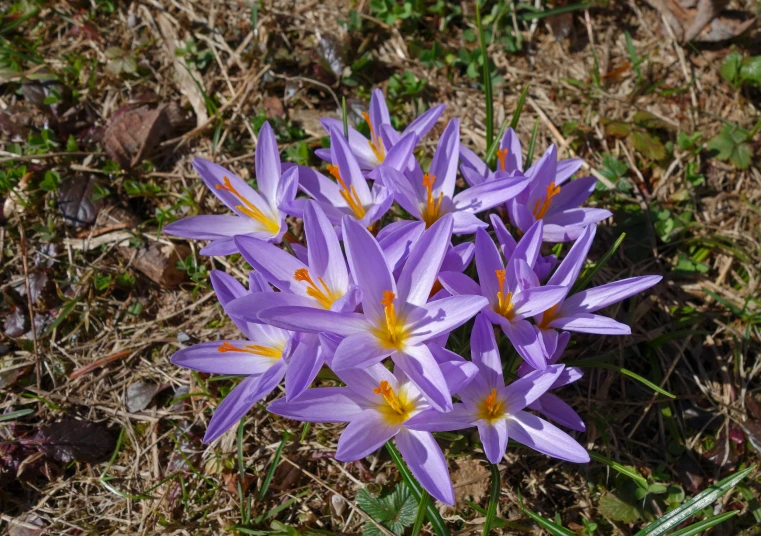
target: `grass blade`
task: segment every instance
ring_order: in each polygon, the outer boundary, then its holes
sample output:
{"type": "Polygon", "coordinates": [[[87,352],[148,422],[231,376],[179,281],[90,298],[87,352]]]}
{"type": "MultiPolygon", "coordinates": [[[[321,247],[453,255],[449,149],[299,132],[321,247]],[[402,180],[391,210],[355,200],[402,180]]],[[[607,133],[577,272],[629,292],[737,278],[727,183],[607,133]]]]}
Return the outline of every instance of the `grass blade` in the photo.
{"type": "Polygon", "coordinates": [[[598,363],[597,367],[615,371],[625,375],[645,385],[654,391],[670,398],[676,398],[674,395],[652,382],[630,370],[612,364],[598,363]]]}
{"type": "Polygon", "coordinates": [[[501,487],[501,481],[499,469],[496,464],[490,464],[491,476],[491,491],[490,498],[486,514],[486,518],[482,534],[485,536],[489,535],[496,513],[501,487]]]}
{"type": "Polygon", "coordinates": [[[280,458],[281,454],[286,442],[290,437],[290,433],[286,432],[283,437],[280,444],[276,450],[273,460],[263,482],[262,487],[260,491],[260,498],[263,499],[269,487],[280,458]]]}
{"type": "Polygon", "coordinates": [[[609,467],[635,480],[638,484],[647,489],[648,485],[647,480],[638,473],[627,467],[619,463],[609,459],[595,452],[589,450],[587,451],[592,459],[609,467]]]}
{"type": "Polygon", "coordinates": [[[519,503],[520,507],[524,513],[553,536],[576,536],[576,534],[568,529],[565,528],[542,516],[533,512],[524,506],[522,495],[518,491],[519,503]]]}
{"type": "Polygon", "coordinates": [[[0,422],[11,421],[24,416],[29,415],[35,412],[37,410],[30,408],[25,408],[27,409],[22,409],[7,413],[7,414],[0,415],[0,422]]]}
{"type": "Polygon", "coordinates": [[[344,135],[348,143],[349,135],[348,120],[347,105],[345,95],[342,98],[342,116],[344,135]]]}
{"type": "Polygon", "coordinates": [[[420,500],[418,504],[418,509],[415,521],[413,527],[412,531],[411,536],[419,536],[424,521],[426,516],[426,511],[429,499],[429,494],[423,489],[420,500]]]}
{"type": "Polygon", "coordinates": [[[626,46],[633,67],[635,71],[638,83],[640,82],[642,77],[641,75],[640,62],[634,45],[631,36],[627,30],[624,33],[625,36],[626,46]]]}
{"type": "Polygon", "coordinates": [[[527,84],[521,93],[510,123],[510,127],[513,129],[516,129],[522,112],[529,88],[529,84],[527,84]]]}
{"type": "Polygon", "coordinates": [[[585,288],[602,267],[604,267],[620,246],[626,237],[626,233],[622,233],[609,250],[590,268],[585,271],[582,276],[578,279],[571,292],[573,294],[585,289],[585,288]]]}
{"type": "Polygon", "coordinates": [[[494,140],[494,132],[493,115],[494,117],[491,78],[489,68],[489,64],[481,19],[480,6],[480,0],[475,0],[476,23],[483,65],[483,79],[486,109],[486,142],[487,148],[491,146],[494,140]]]}
{"type": "Polygon", "coordinates": [[[733,510],[696,523],[672,533],[670,536],[694,536],[725,521],[726,520],[740,513],[740,510],[733,510]]]}
{"type": "Polygon", "coordinates": [[[669,512],[655,522],[649,525],[634,535],[636,536],[660,536],[677,526],[717,500],[748,476],[751,472],[755,471],[756,467],[751,466],[728,477],[708,488],[678,508],[669,512]]]}
{"type": "MultiPolygon", "coordinates": [[[[388,441],[386,444],[386,448],[404,480],[416,500],[420,502],[424,490],[414,477],[404,462],[398,450],[392,442],[388,441]]],[[[439,536],[450,536],[450,533],[433,502],[428,502],[426,509],[427,516],[432,525],[434,532],[439,536]]]]}
{"type": "Polygon", "coordinates": [[[507,127],[507,121],[506,118],[503,122],[497,135],[494,139],[492,144],[488,148],[487,155],[486,153],[485,161],[490,168],[494,166],[496,157],[496,153],[500,144],[502,138],[507,127]]]}
{"type": "Polygon", "coordinates": [[[541,119],[537,118],[533,129],[528,148],[527,153],[526,161],[524,165],[524,170],[528,170],[533,162],[536,140],[540,120],[541,119]]]}

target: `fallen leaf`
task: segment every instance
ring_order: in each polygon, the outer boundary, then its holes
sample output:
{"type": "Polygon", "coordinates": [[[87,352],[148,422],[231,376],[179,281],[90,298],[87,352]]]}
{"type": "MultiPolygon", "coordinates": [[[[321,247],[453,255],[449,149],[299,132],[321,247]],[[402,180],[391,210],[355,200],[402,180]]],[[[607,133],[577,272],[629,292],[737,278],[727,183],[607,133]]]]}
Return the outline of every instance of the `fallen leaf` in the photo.
{"type": "Polygon", "coordinates": [[[270,96],[263,99],[263,107],[268,118],[279,118],[283,119],[287,116],[281,99],[275,96],[270,96]]]}
{"type": "Polygon", "coordinates": [[[77,175],[64,179],[59,186],[58,204],[67,225],[75,227],[90,225],[95,221],[102,202],[93,198],[93,194],[97,181],[94,175],[85,176],[81,175],[77,175]]]}
{"type": "Polygon", "coordinates": [[[147,382],[135,382],[128,386],[125,397],[125,405],[130,413],[135,413],[144,410],[151,402],[154,396],[159,392],[160,388],[158,385],[147,382]]]}
{"type": "Polygon", "coordinates": [[[29,321],[22,308],[18,306],[16,306],[5,319],[4,326],[4,331],[7,336],[14,338],[21,337],[31,326],[29,321]]]}
{"type": "Polygon", "coordinates": [[[633,523],[637,521],[641,518],[641,512],[637,506],[624,501],[612,493],[606,491],[599,500],[598,509],[602,515],[612,520],[627,523],[633,523]]]}
{"type": "Polygon", "coordinates": [[[114,433],[105,423],[80,420],[68,417],[60,421],[43,426],[39,429],[32,440],[37,446],[40,451],[60,462],[67,463],[75,460],[88,463],[98,463],[107,459],[112,453],[116,444],[116,439],[114,433]]]}
{"type": "Polygon", "coordinates": [[[117,246],[117,251],[126,259],[132,262],[133,266],[155,282],[164,287],[169,288],[176,286],[187,278],[187,273],[177,267],[178,261],[183,260],[191,254],[190,248],[183,244],[169,244],[154,242],[149,245],[136,249],[125,246],[117,246]]]}

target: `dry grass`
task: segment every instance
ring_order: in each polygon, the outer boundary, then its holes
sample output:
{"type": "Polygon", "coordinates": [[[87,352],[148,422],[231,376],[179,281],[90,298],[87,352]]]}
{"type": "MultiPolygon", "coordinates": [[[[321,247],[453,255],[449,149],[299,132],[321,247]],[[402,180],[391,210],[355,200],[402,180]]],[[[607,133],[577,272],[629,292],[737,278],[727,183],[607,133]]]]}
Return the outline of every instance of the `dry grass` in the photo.
{"type": "MultiPolygon", "coordinates": [[[[84,67],[66,83],[80,92],[76,118],[102,129],[121,107],[132,102],[178,102],[199,117],[197,129],[167,135],[146,164],[125,172],[108,171],[102,143],[80,142],[81,153],[60,158],[65,145],[23,160],[31,174],[18,190],[31,205],[18,204],[0,233],[5,318],[17,307],[34,308],[39,319],[33,334],[0,338],[0,370],[23,373],[2,389],[0,411],[32,408],[35,413],[0,425],[4,441],[67,413],[122,429],[122,445],[111,465],[63,464],[52,478],[32,478],[21,483],[8,474],[0,474],[2,523],[40,523],[52,534],[220,534],[242,521],[238,485],[242,482],[255,519],[296,498],[272,517],[286,525],[346,533],[358,533],[365,518],[354,502],[358,489],[397,481],[398,474],[384,451],[352,465],[332,460],[339,425],[314,425],[301,442],[298,424],[269,415],[261,404],[245,418],[240,458],[234,429],[211,447],[200,442],[212,410],[231,385],[173,367],[168,357],[184,344],[235,334],[203,279],[164,289],[135,268],[135,255],[118,253],[130,235],[147,244],[170,241],[157,233],[157,209],[176,219],[197,206],[206,213],[222,211],[189,165],[199,155],[229,166],[243,178],[251,178],[256,129],[250,120],[263,112],[277,121],[283,151],[319,147],[322,132],[315,118],[337,112],[337,101],[345,94],[353,108],[365,105],[355,90],[337,82],[319,55],[327,47],[339,50],[340,71],[367,51],[373,66],[356,74],[364,96],[372,85],[383,87],[394,73],[411,73],[426,86],[412,98],[391,98],[394,113],[409,118],[424,104],[447,102],[446,118],[461,116],[464,143],[485,152],[483,90],[458,67],[428,68],[414,50],[435,40],[452,51],[477,48],[463,38],[474,16],[464,4],[464,16],[442,30],[442,20],[426,13],[411,36],[406,25],[389,25],[375,18],[363,1],[363,30],[349,32],[338,22],[350,18],[344,2],[264,2],[252,29],[250,2],[149,1],[117,5],[114,11],[66,2],[42,9],[29,29],[42,63],[22,62],[20,73],[4,80],[0,108],[24,105],[37,122],[40,116],[18,94],[20,83],[45,69],[65,74],[77,57],[84,67]],[[129,209],[142,223],[137,227],[65,227],[54,194],[40,190],[40,179],[51,169],[64,178],[95,175],[110,192],[103,203],[129,209]],[[218,114],[209,114],[199,90],[169,52],[192,38],[203,54],[195,56],[199,86],[215,101],[218,114]],[[56,280],[51,308],[14,299],[37,271],[56,280]],[[147,381],[162,388],[146,409],[130,413],[125,404],[128,386],[147,381]],[[117,75],[106,70],[111,46],[133,53],[139,72],[117,75]],[[285,432],[291,433],[265,499],[258,498],[262,483],[285,432]],[[155,185],[155,192],[135,192],[128,181],[155,185]],[[126,274],[135,278],[133,286],[118,286],[114,278],[126,274]],[[48,326],[64,310],[66,318],[50,331],[48,326]],[[82,249],[82,237],[100,245],[82,249]],[[110,274],[112,283],[98,287],[98,281],[110,274]],[[199,394],[172,402],[179,393],[199,394]],[[244,464],[246,479],[239,479],[239,463],[244,464]]],[[[604,120],[630,121],[636,112],[649,112],[666,123],[660,138],[674,143],[678,132],[702,132],[704,141],[719,133],[723,120],[751,129],[759,116],[759,91],[734,91],[718,74],[727,46],[683,47],[663,35],[658,14],[633,2],[572,14],[568,38],[556,40],[543,22],[521,25],[525,51],[510,55],[498,41],[488,50],[505,82],[494,91],[497,124],[512,114],[522,87],[531,86],[518,131],[527,142],[538,117],[537,153],[556,142],[561,154],[579,153],[596,172],[609,154],[629,167],[630,190],[601,190],[591,202],[617,212],[613,223],[602,226],[590,258],[598,259],[624,230],[628,239],[595,280],[596,284],[644,273],[663,273],[665,280],[654,292],[608,312],[633,326],[631,338],[576,337],[567,362],[612,354],[611,364],[629,368],[677,395],[673,402],[613,370],[591,366],[583,380],[562,394],[587,420],[589,432],[579,437],[587,446],[651,477],[684,485],[689,496],[742,463],[754,463],[761,442],[759,296],[761,174],[755,164],[742,171],[699,152],[678,149],[656,164],[642,157],[627,141],[607,135],[604,120]],[[669,233],[653,223],[664,210],[692,218],[669,233]],[[632,67],[623,30],[631,33],[645,83],[639,83],[632,67]],[[692,164],[705,176],[705,185],[693,187],[685,177],[692,164]],[[697,258],[707,269],[684,273],[679,261],[697,258]],[[595,61],[602,78],[599,86],[592,83],[595,61]],[[748,440],[736,447],[730,442],[739,434],[748,440]]],[[[577,468],[516,448],[505,456],[500,516],[516,521],[525,518],[516,504],[519,490],[533,510],[580,527],[582,516],[600,524],[597,534],[629,534],[629,524],[606,520],[599,508],[601,497],[623,486],[600,463],[577,468]]],[[[721,534],[736,534],[755,523],[746,498],[734,493],[717,509],[746,508],[721,534]]],[[[483,519],[465,503],[443,513],[458,531],[478,531],[483,519]]],[[[196,244],[189,244],[198,265],[226,270],[242,278],[248,269],[240,258],[198,259],[196,244]]],[[[486,504],[485,495],[464,471],[456,471],[455,486],[486,504]]],[[[7,133],[1,139],[0,167],[16,166],[7,133]]],[[[757,39],[736,41],[749,54],[761,54],[757,39]]],[[[758,9],[757,2],[735,2],[740,9],[758,9]]],[[[451,469],[473,461],[452,457],[451,469]]],[[[758,497],[759,483],[748,481],[748,488],[758,497]]],[[[270,518],[255,527],[269,531],[270,518]]]]}

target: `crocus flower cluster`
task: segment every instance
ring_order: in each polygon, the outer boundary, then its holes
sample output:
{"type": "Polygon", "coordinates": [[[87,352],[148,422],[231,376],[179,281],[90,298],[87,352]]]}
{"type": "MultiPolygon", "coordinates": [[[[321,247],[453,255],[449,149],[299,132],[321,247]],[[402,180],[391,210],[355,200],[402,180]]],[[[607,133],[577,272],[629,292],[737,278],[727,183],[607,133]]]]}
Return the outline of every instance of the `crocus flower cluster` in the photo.
{"type": "Polygon", "coordinates": [[[460,143],[459,119],[452,119],[444,129],[426,173],[414,154],[419,141],[431,131],[444,111],[443,104],[430,109],[401,132],[394,129],[381,91],[374,90],[366,119],[371,138],[350,127],[346,137],[340,120],[323,120],[331,146],[316,153],[326,162],[321,170],[282,163],[273,131],[266,122],[260,131],[255,158],[256,189],[225,168],[199,158],[193,163],[205,184],[234,215],[198,215],[168,225],[165,232],[176,236],[209,241],[200,254],[217,256],[239,253],[252,268],[247,289],[226,272],[212,271],[211,281],[222,307],[244,336],[235,340],[215,340],[179,350],[171,359],[174,364],[202,372],[242,376],[241,380],[215,410],[204,440],[213,442],[283,383],[285,394],[269,404],[269,412],[300,421],[346,423],[335,457],[345,463],[367,457],[393,438],[417,481],[436,499],[453,505],[454,495],[445,457],[432,432],[477,428],[485,457],[496,465],[504,456],[510,438],[548,456],[575,463],[589,461],[588,452],[565,430],[584,431],[582,418],[553,391],[581,378],[581,370],[561,363],[572,334],[630,335],[630,327],[598,313],[603,308],[651,288],[660,276],[635,277],[578,291],[573,290],[595,235],[596,224],[612,215],[604,209],[579,207],[594,190],[594,177],[571,178],[582,165],[579,159],[559,161],[554,146],[524,173],[520,144],[511,128],[507,130],[498,150],[496,171],[460,143]],[[572,242],[562,260],[547,252],[545,242],[572,242]],[[468,186],[457,190],[458,169],[468,186]],[[333,380],[317,380],[327,367],[333,380]]]}

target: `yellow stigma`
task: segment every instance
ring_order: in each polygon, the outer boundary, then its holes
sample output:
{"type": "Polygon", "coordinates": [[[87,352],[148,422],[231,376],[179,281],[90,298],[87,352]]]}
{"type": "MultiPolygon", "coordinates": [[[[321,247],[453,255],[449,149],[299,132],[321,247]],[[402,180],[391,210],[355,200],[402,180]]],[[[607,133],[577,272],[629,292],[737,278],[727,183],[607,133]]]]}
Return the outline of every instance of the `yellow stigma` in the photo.
{"type": "Polygon", "coordinates": [[[385,158],[385,148],[383,143],[375,129],[367,112],[363,112],[362,115],[367,123],[370,130],[371,138],[368,143],[376,158],[379,163],[383,162],[385,158]]]}
{"type": "Polygon", "coordinates": [[[329,310],[335,301],[342,297],[342,295],[334,292],[330,289],[321,277],[317,278],[321,288],[314,282],[306,268],[300,268],[295,271],[294,275],[294,279],[299,282],[304,282],[308,285],[306,291],[307,295],[317,300],[325,309],[329,310]]]}
{"type": "Polygon", "coordinates": [[[415,404],[407,400],[406,393],[402,388],[397,396],[388,381],[382,380],[377,388],[372,391],[376,394],[382,395],[386,404],[379,404],[378,408],[388,423],[394,425],[398,425],[404,422],[410,418],[410,414],[415,408],[415,404]]]}
{"type": "Polygon", "coordinates": [[[335,178],[341,187],[340,193],[357,218],[361,220],[365,216],[366,212],[356,191],[356,190],[352,184],[349,188],[342,178],[339,171],[338,166],[332,164],[328,164],[327,169],[331,175],[335,178]]]}
{"type": "Polygon", "coordinates": [[[259,209],[240,194],[231,183],[228,177],[224,175],[223,180],[224,184],[218,184],[214,187],[217,189],[229,192],[241,201],[244,205],[237,205],[236,208],[252,219],[264,226],[267,231],[273,234],[278,234],[280,230],[280,223],[269,218],[259,209]]]}
{"type": "Polygon", "coordinates": [[[506,165],[506,158],[509,152],[508,148],[498,149],[497,154],[499,162],[499,166],[501,171],[505,171],[506,165]]]}
{"type": "Polygon", "coordinates": [[[502,316],[508,319],[512,319],[514,315],[513,311],[513,304],[511,300],[513,293],[509,292],[505,293],[506,270],[494,270],[499,284],[499,290],[497,294],[498,302],[495,311],[502,316]]]}
{"type": "Polygon", "coordinates": [[[542,219],[551,206],[552,200],[560,191],[560,186],[556,186],[555,182],[551,182],[546,188],[546,196],[542,199],[538,199],[535,204],[533,211],[533,214],[536,219],[542,219]]]}
{"type": "Polygon", "coordinates": [[[407,330],[402,319],[398,319],[394,305],[395,295],[392,291],[384,291],[383,298],[380,303],[384,306],[385,320],[385,325],[381,325],[374,333],[384,347],[397,350],[401,350],[408,335],[407,330]]]}
{"type": "Polygon", "coordinates": [[[479,406],[478,411],[478,418],[492,422],[504,417],[506,410],[503,400],[498,399],[496,388],[492,388],[490,394],[485,398],[483,400],[479,406]]]}
{"type": "Polygon", "coordinates": [[[427,193],[427,202],[422,212],[422,216],[427,228],[439,219],[440,214],[439,214],[444,194],[441,192],[437,200],[434,199],[433,194],[433,185],[436,179],[436,175],[431,175],[426,173],[423,177],[423,185],[426,189],[427,193]]]}
{"type": "Polygon", "coordinates": [[[219,346],[217,350],[219,353],[232,352],[241,352],[268,357],[275,359],[278,359],[282,357],[283,348],[268,347],[257,345],[246,345],[242,348],[234,346],[226,341],[219,346]]]}
{"type": "Polygon", "coordinates": [[[541,329],[547,329],[548,325],[555,319],[555,316],[560,305],[560,302],[545,311],[542,315],[541,321],[538,323],[537,327],[541,329]]]}

